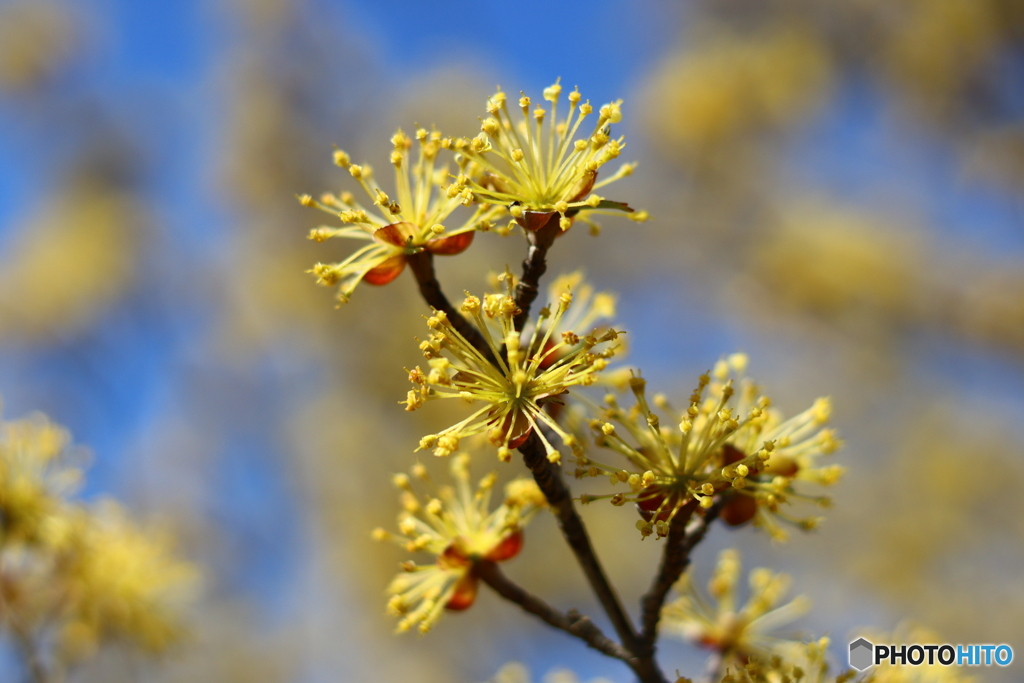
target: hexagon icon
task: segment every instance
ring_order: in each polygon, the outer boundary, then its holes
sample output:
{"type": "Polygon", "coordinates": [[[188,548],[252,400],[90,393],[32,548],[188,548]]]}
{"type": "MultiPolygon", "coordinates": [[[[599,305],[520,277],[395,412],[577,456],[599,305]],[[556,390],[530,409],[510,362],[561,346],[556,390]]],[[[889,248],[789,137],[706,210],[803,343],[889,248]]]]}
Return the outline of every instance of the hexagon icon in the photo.
{"type": "Polygon", "coordinates": [[[864,638],[859,638],[849,644],[849,660],[850,666],[859,671],[863,671],[868,668],[873,664],[873,644],[868,641],[864,638]]]}

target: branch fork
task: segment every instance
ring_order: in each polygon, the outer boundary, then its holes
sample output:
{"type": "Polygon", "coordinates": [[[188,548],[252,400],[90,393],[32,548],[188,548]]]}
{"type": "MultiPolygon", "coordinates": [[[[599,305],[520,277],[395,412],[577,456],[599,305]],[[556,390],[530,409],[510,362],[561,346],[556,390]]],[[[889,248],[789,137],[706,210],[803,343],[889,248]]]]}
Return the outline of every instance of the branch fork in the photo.
{"type": "MultiPolygon", "coordinates": [[[[518,449],[554,513],[563,536],[576,558],[619,639],[618,643],[607,637],[590,618],[573,610],[561,612],[514,583],[493,562],[481,561],[476,566],[478,577],[501,596],[554,627],[576,637],[595,650],[626,663],[642,683],[668,683],[655,660],[657,630],[662,608],[669,591],[689,564],[691,551],[703,538],[720,511],[723,501],[719,500],[702,515],[677,515],[670,526],[658,572],[642,600],[641,631],[637,630],[610,582],[595,552],[559,466],[549,461],[543,444],[537,433],[532,433],[518,449]]],[[[518,311],[513,321],[515,328],[521,330],[539,293],[539,281],[547,269],[547,253],[561,232],[556,213],[539,229],[527,232],[529,248],[514,295],[518,311]]],[[[447,299],[436,277],[431,253],[423,251],[408,258],[424,301],[436,310],[444,311],[455,328],[478,350],[496,364],[496,359],[480,333],[447,299]]]]}

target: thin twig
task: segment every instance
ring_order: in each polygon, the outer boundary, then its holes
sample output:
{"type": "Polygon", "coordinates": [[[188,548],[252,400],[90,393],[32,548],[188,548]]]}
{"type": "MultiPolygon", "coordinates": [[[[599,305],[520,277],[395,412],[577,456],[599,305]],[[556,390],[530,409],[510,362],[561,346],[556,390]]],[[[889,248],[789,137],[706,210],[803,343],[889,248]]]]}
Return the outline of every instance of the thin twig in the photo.
{"type": "Polygon", "coordinates": [[[536,434],[532,434],[519,449],[526,464],[555,514],[564,536],[574,553],[602,605],[610,618],[624,646],[631,650],[638,636],[629,618],[610,584],[594,551],[584,525],[576,510],[569,490],[562,476],[559,467],[548,460],[542,441],[536,434]]]}
{"type": "Polygon", "coordinates": [[[628,662],[633,656],[621,646],[605,636],[598,627],[589,618],[573,610],[564,613],[552,607],[538,597],[533,595],[508,578],[494,562],[483,561],[476,564],[476,575],[505,599],[517,604],[526,611],[537,616],[547,623],[584,641],[588,646],[609,656],[628,662]]]}
{"type": "Polygon", "coordinates": [[[423,251],[418,253],[407,256],[407,262],[416,279],[421,296],[427,304],[436,310],[444,312],[453,326],[471,345],[482,353],[494,363],[494,356],[479,330],[466,319],[450,302],[444,293],[436,276],[433,261],[433,254],[428,251],[423,251]]]}
{"type": "Polygon", "coordinates": [[[640,640],[642,651],[653,654],[662,607],[669,591],[690,563],[690,552],[705,536],[712,522],[717,518],[724,501],[719,499],[703,515],[699,515],[688,524],[693,510],[697,507],[694,500],[688,513],[684,506],[672,520],[658,571],[649,589],[641,599],[642,611],[642,629],[640,640]]]}
{"type": "Polygon", "coordinates": [[[640,640],[630,619],[609,581],[595,553],[584,525],[576,510],[569,490],[562,476],[561,469],[547,459],[546,450],[535,432],[519,449],[526,464],[554,512],[563,536],[575,555],[599,601],[612,623],[624,647],[637,656],[632,665],[640,680],[646,683],[663,683],[665,679],[653,661],[653,657],[641,651],[640,640]]]}
{"type": "MultiPolygon", "coordinates": [[[[546,451],[535,432],[527,440],[520,449],[529,468],[556,515],[566,540],[576,555],[587,577],[625,647],[630,650],[637,644],[637,634],[595,555],[585,528],[574,507],[571,496],[559,469],[546,458],[546,451]]],[[[409,264],[416,277],[420,292],[426,302],[435,309],[445,311],[452,323],[473,346],[493,360],[490,350],[480,333],[453,308],[444,294],[434,272],[432,256],[428,251],[409,256],[409,264]],[[460,328],[460,323],[469,329],[469,333],[460,328]]],[[[541,241],[542,250],[538,252],[531,246],[531,256],[524,261],[524,281],[532,284],[532,296],[526,296],[520,307],[528,309],[536,293],[537,278],[547,269],[544,255],[555,236],[549,230],[541,241]]],[[[556,220],[552,227],[559,229],[556,220]]]]}
{"type": "Polygon", "coordinates": [[[512,322],[516,330],[522,330],[528,317],[531,306],[539,292],[539,281],[547,269],[546,256],[555,239],[562,231],[559,225],[559,214],[554,213],[546,224],[537,230],[527,233],[530,246],[527,257],[523,262],[523,273],[515,291],[515,299],[518,311],[512,322]]]}
{"type": "MultiPolygon", "coordinates": [[[[540,488],[554,511],[564,538],[573,551],[600,603],[607,614],[622,643],[620,647],[630,653],[628,663],[642,683],[668,683],[653,659],[653,648],[643,648],[640,638],[609,581],[594,551],[583,523],[577,512],[559,467],[550,462],[539,436],[534,432],[519,449],[540,488]]],[[[515,329],[521,330],[529,314],[529,310],[539,291],[539,280],[547,269],[546,258],[547,252],[560,232],[556,214],[545,226],[527,235],[531,246],[523,265],[523,274],[514,293],[518,311],[514,321],[515,329]]],[[[446,313],[454,326],[476,348],[494,362],[494,356],[479,332],[452,306],[442,291],[433,269],[432,254],[424,252],[409,257],[409,265],[416,277],[422,297],[431,306],[446,313]]]]}
{"type": "MultiPolygon", "coordinates": [[[[534,432],[519,449],[527,465],[555,513],[564,536],[577,558],[586,576],[625,647],[632,652],[639,640],[634,627],[608,580],[594,552],[584,526],[576,510],[560,469],[548,460],[546,452],[538,435],[534,432]]],[[[530,243],[529,253],[523,263],[523,273],[514,293],[518,310],[514,321],[515,329],[521,330],[529,314],[530,308],[539,291],[539,281],[547,268],[546,258],[547,252],[560,232],[558,213],[553,215],[539,230],[526,232],[530,243]]]]}

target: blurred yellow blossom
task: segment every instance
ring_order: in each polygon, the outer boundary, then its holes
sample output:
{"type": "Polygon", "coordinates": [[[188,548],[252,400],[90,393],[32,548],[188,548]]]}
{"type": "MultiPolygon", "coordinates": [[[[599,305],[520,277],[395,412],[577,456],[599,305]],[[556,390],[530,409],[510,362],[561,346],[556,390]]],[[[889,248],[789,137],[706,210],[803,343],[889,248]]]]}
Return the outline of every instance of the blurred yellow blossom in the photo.
{"type": "Polygon", "coordinates": [[[765,292],[778,307],[796,309],[831,318],[849,317],[855,323],[868,315],[877,319],[883,316],[900,320],[910,320],[920,317],[922,288],[926,285],[925,270],[927,263],[922,247],[909,231],[893,229],[892,220],[805,200],[799,203],[794,202],[781,214],[781,228],[766,235],[753,252],[748,273],[757,281],[756,288],[765,292]]]}
{"type": "Polygon", "coordinates": [[[69,433],[39,413],[25,419],[5,421],[0,418],[0,547],[9,547],[16,544],[42,545],[53,547],[64,545],[67,535],[67,520],[63,509],[69,496],[75,492],[82,478],[81,470],[74,466],[74,461],[82,459],[81,452],[71,448],[69,433]]]}
{"type": "Polygon", "coordinates": [[[928,116],[948,114],[950,105],[957,99],[971,96],[970,84],[977,70],[993,63],[1002,44],[1001,32],[1006,28],[996,3],[983,0],[945,0],[938,2],[927,0],[903,0],[894,13],[889,5],[885,6],[887,20],[878,55],[883,74],[900,87],[897,92],[904,97],[910,95],[928,116]]]}
{"type": "Polygon", "coordinates": [[[718,563],[708,583],[709,602],[693,585],[691,571],[684,574],[675,587],[681,595],[663,607],[662,624],[666,632],[678,635],[689,641],[714,651],[721,656],[723,666],[744,665],[752,658],[765,662],[774,656],[781,656],[784,660],[800,653],[806,644],[798,639],[780,638],[772,633],[802,616],[810,607],[809,601],[802,596],[780,605],[790,587],[790,577],[762,568],[753,569],[749,575],[750,597],[742,605],[739,600],[738,585],[742,571],[739,552],[730,548],[720,554],[718,563]]]}
{"type": "MultiPolygon", "coordinates": [[[[503,665],[487,683],[530,683],[534,680],[526,666],[518,662],[510,662],[503,665]]],[[[566,669],[555,669],[542,676],[541,683],[581,683],[580,679],[573,671],[566,669]]],[[[588,683],[609,683],[608,679],[602,678],[590,679],[588,683]]]]}
{"type": "Polygon", "coordinates": [[[851,669],[835,677],[828,676],[829,665],[827,659],[828,638],[821,639],[789,648],[785,657],[775,654],[762,658],[751,656],[743,663],[734,662],[726,671],[720,683],[845,683],[853,679],[857,672],[851,669]]]}
{"type": "Polygon", "coordinates": [[[20,229],[0,259],[0,339],[44,337],[75,330],[87,324],[122,292],[134,273],[137,256],[138,237],[144,226],[143,213],[130,196],[115,189],[84,182],[54,196],[20,229]]]}
{"type": "Polygon", "coordinates": [[[82,474],[68,462],[73,451],[68,433],[39,415],[24,420],[0,421],[0,632],[13,636],[36,667],[52,668],[55,676],[108,642],[125,641],[149,651],[163,650],[181,635],[180,608],[193,591],[197,577],[196,568],[171,556],[169,535],[157,529],[137,527],[118,504],[108,501],[88,506],[69,499],[82,474]]]}
{"type": "Polygon", "coordinates": [[[658,148],[682,153],[686,159],[739,139],[744,135],[766,129],[790,127],[804,120],[823,98],[831,75],[830,57],[826,47],[813,32],[795,27],[764,28],[752,35],[742,35],[714,25],[706,26],[693,43],[667,59],[653,77],[647,89],[645,106],[658,148]]]}
{"type": "Polygon", "coordinates": [[[119,640],[131,643],[149,651],[161,651],[182,635],[179,612],[196,587],[198,572],[193,566],[177,559],[171,554],[172,540],[166,531],[153,526],[140,527],[130,520],[127,511],[114,501],[106,500],[87,508],[85,521],[60,569],[60,580],[65,586],[67,603],[63,607],[61,632],[64,646],[73,657],[89,655],[100,643],[119,640]]]}

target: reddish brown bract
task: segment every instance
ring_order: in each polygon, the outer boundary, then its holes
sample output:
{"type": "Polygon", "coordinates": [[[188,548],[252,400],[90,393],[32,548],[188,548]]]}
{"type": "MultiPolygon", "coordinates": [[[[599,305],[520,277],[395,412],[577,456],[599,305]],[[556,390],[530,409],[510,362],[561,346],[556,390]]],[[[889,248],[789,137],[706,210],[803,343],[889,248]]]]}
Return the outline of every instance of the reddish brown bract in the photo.
{"type": "Polygon", "coordinates": [[[384,285],[389,283],[399,276],[404,269],[406,264],[406,257],[403,255],[396,255],[386,260],[379,265],[369,270],[363,277],[363,281],[373,285],[384,285]]]}
{"type": "Polygon", "coordinates": [[[457,234],[428,241],[425,248],[432,253],[438,255],[456,255],[461,253],[467,249],[472,243],[476,233],[472,231],[457,234]]]}
{"type": "Polygon", "coordinates": [[[474,604],[478,591],[478,581],[471,571],[460,580],[456,587],[455,592],[445,605],[445,609],[452,611],[462,611],[467,609],[474,604]]]}
{"type": "Polygon", "coordinates": [[[524,539],[522,530],[517,530],[505,537],[488,555],[484,559],[494,562],[502,562],[514,558],[522,550],[524,539]]]}

